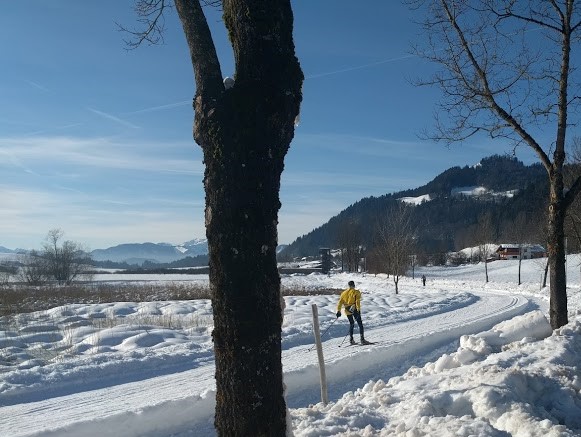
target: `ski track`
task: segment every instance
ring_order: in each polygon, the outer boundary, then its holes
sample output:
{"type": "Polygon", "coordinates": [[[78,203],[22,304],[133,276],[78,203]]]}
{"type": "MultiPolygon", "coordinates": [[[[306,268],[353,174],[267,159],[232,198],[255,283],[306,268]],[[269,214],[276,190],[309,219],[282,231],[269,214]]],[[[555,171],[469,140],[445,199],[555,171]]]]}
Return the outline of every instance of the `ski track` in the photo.
{"type": "MultiPolygon", "coordinates": [[[[109,436],[142,437],[214,435],[213,420],[215,400],[214,362],[197,368],[99,389],[78,392],[27,403],[16,404],[3,407],[0,422],[0,434],[13,437],[36,436],[48,437],[109,436]]],[[[487,330],[499,322],[531,310],[537,306],[524,296],[510,296],[504,293],[478,291],[479,298],[472,305],[398,323],[367,329],[366,337],[378,344],[348,348],[340,347],[344,337],[328,339],[323,345],[329,400],[336,400],[344,393],[362,386],[371,379],[388,379],[409,368],[410,363],[424,365],[436,349],[445,347],[447,351],[455,350],[459,336],[487,330]]],[[[319,373],[316,348],[301,346],[283,350],[282,357],[288,407],[293,408],[320,402],[319,373]]],[[[81,382],[79,390],[86,388],[81,382]]]]}

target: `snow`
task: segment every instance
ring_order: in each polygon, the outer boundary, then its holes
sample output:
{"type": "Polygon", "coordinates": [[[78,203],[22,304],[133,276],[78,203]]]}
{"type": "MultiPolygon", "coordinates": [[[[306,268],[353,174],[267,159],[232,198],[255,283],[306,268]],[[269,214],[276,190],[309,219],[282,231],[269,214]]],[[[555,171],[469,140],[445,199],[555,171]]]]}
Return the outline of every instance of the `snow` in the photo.
{"type": "Polygon", "coordinates": [[[20,254],[12,252],[0,252],[0,262],[13,262],[18,261],[18,260],[21,256],[20,254]]]}
{"type": "MultiPolygon", "coordinates": [[[[362,315],[367,339],[378,342],[368,346],[347,346],[347,318],[335,318],[338,295],[285,296],[282,354],[289,418],[294,436],[581,436],[581,337],[580,256],[567,256],[570,324],[552,332],[548,320],[548,289],[539,288],[545,259],[522,261],[522,286],[517,285],[518,261],[496,261],[488,264],[490,283],[484,283],[484,265],[418,268],[414,278],[401,278],[399,295],[395,294],[391,277],[341,273],[282,276],[283,287],[300,289],[343,288],[351,278],[362,292],[362,315]],[[330,403],[321,404],[316,349],[313,345],[311,305],[318,305],[330,403]],[[427,277],[426,287],[421,285],[421,274],[427,277]]],[[[158,437],[212,436],[215,392],[211,303],[207,300],[133,303],[74,304],[0,320],[0,435],[13,437],[34,436],[135,436],[158,437]]],[[[139,281],[171,284],[175,277],[145,275],[139,281]]],[[[209,281],[206,275],[184,275],[180,280],[209,281]]],[[[117,281],[115,273],[98,278],[103,281],[117,281]]]]}
{"type": "MultiPolygon", "coordinates": [[[[459,187],[451,189],[451,195],[456,196],[460,195],[465,196],[473,196],[478,197],[487,195],[497,197],[503,197],[512,198],[518,190],[511,190],[503,192],[496,192],[481,186],[473,186],[469,187],[459,187]]],[[[416,206],[428,201],[432,200],[431,196],[428,194],[412,197],[404,197],[397,199],[402,202],[416,206]]]]}
{"type": "Polygon", "coordinates": [[[226,90],[233,88],[235,82],[233,78],[229,77],[225,77],[223,81],[224,86],[226,90]]]}
{"type": "Polygon", "coordinates": [[[511,198],[519,191],[517,190],[510,190],[502,192],[497,192],[493,191],[481,186],[472,186],[468,187],[460,187],[452,188],[451,193],[452,195],[475,196],[477,197],[486,195],[511,198]]]}
{"type": "Polygon", "coordinates": [[[484,194],[488,193],[488,191],[485,187],[479,186],[472,186],[468,187],[462,187],[452,188],[451,193],[453,195],[476,196],[484,195],[484,194]]]}
{"type": "Polygon", "coordinates": [[[431,198],[429,194],[425,194],[427,195],[422,195],[415,197],[404,197],[397,199],[405,203],[413,205],[419,205],[425,202],[427,202],[431,200],[431,198]]]}
{"type": "MultiPolygon", "coordinates": [[[[471,259],[473,257],[480,257],[481,246],[474,246],[466,248],[460,250],[459,253],[462,253],[467,259],[471,259]]],[[[490,255],[496,253],[500,245],[494,244],[486,244],[481,247],[489,257],[490,255]]],[[[546,258],[545,261],[546,263],[546,258]]]]}

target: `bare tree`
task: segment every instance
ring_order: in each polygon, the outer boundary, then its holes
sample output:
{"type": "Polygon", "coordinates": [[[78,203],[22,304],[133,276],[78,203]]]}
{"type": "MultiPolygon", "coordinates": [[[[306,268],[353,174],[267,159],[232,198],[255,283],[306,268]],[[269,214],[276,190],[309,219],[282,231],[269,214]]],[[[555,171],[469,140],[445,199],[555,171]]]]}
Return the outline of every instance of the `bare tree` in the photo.
{"type": "MultiPolygon", "coordinates": [[[[568,209],[566,217],[566,227],[565,231],[566,235],[572,235],[576,243],[577,248],[581,247],[581,200],[578,195],[568,209]]],[[[569,164],[565,169],[565,182],[568,186],[573,183],[575,179],[581,175],[581,138],[575,137],[572,143],[572,147],[568,157],[569,164]]]]}
{"type": "Polygon", "coordinates": [[[485,280],[487,284],[489,282],[488,267],[488,260],[492,254],[492,250],[496,235],[496,231],[492,222],[491,213],[487,212],[478,218],[477,233],[475,236],[479,250],[480,260],[484,263],[485,271],[485,280]]]}
{"type": "Polygon", "coordinates": [[[379,273],[385,272],[385,267],[386,263],[384,262],[382,249],[381,251],[379,247],[373,247],[367,254],[366,258],[366,262],[367,272],[376,275],[379,273]]]}
{"type": "Polygon", "coordinates": [[[518,258],[519,262],[518,269],[518,285],[522,284],[521,273],[523,254],[527,245],[531,245],[532,242],[535,241],[535,230],[525,211],[520,211],[511,223],[509,229],[506,229],[505,236],[517,245],[519,253],[518,258]]]}
{"type": "Polygon", "coordinates": [[[378,249],[384,259],[386,272],[392,275],[395,287],[396,294],[399,294],[399,283],[400,277],[405,275],[410,265],[410,257],[414,252],[415,232],[411,224],[411,207],[400,202],[399,206],[393,209],[387,213],[384,220],[379,223],[377,235],[378,249]]]}
{"type": "Polygon", "coordinates": [[[43,246],[43,250],[40,255],[44,260],[46,271],[46,276],[54,280],[58,283],[68,285],[79,279],[89,280],[91,276],[91,258],[89,252],[83,248],[81,244],[68,240],[62,241],[65,233],[60,229],[52,229],[48,233],[43,246]]]}
{"type": "Polygon", "coordinates": [[[523,253],[523,245],[526,241],[527,235],[527,226],[526,215],[521,212],[516,216],[513,226],[513,232],[515,236],[519,251],[518,277],[518,285],[521,285],[521,272],[523,253]]]}
{"type": "Polygon", "coordinates": [[[12,272],[5,270],[1,268],[3,266],[0,266],[0,288],[5,287],[9,284],[10,279],[12,275],[12,272]]]}
{"type": "Polygon", "coordinates": [[[350,272],[357,271],[361,255],[361,248],[362,242],[361,231],[359,223],[354,220],[348,220],[339,225],[336,238],[337,244],[341,251],[342,263],[342,269],[346,263],[346,269],[350,272]]]}
{"type": "Polygon", "coordinates": [[[571,63],[572,52],[579,42],[580,12],[576,0],[527,1],[509,0],[407,0],[414,6],[428,6],[424,28],[428,36],[429,50],[418,50],[418,53],[441,67],[432,79],[422,83],[437,85],[442,89],[444,98],[436,121],[437,129],[430,137],[450,143],[465,140],[480,132],[488,133],[491,137],[513,141],[514,146],[525,145],[534,151],[547,172],[550,187],[547,234],[550,271],[550,312],[551,326],[555,329],[568,323],[565,265],[564,230],[565,213],[581,188],[581,178],[576,178],[567,191],[564,186],[563,173],[568,128],[572,123],[571,118],[579,113],[573,109],[578,103],[576,92],[578,84],[574,82],[575,70],[571,63]],[[545,139],[543,125],[552,125],[556,133],[553,139],[545,139]]]}
{"type": "Polygon", "coordinates": [[[18,277],[21,281],[31,285],[39,286],[46,283],[48,279],[48,269],[46,260],[37,250],[33,250],[20,257],[20,262],[22,265],[18,271],[18,277]]]}
{"type": "Polygon", "coordinates": [[[11,278],[17,273],[17,269],[15,266],[15,261],[4,263],[0,263],[0,288],[7,287],[10,283],[11,278]]]}
{"type": "MultiPolygon", "coordinates": [[[[291,143],[302,97],[303,74],[296,56],[293,39],[293,17],[290,0],[226,0],[222,1],[223,21],[228,31],[235,58],[235,78],[224,81],[215,47],[200,0],[173,0],[189,47],[196,85],[194,131],[194,139],[202,148],[205,162],[206,228],[209,250],[210,283],[214,321],[213,337],[216,367],[216,404],[215,425],[219,435],[284,436],[287,428],[281,357],[282,300],[276,258],[280,179],[286,154],[291,143]]],[[[136,3],[146,29],[136,36],[135,42],[156,42],[155,34],[162,29],[160,17],[169,3],[163,0],[141,0],[136,3]]]]}

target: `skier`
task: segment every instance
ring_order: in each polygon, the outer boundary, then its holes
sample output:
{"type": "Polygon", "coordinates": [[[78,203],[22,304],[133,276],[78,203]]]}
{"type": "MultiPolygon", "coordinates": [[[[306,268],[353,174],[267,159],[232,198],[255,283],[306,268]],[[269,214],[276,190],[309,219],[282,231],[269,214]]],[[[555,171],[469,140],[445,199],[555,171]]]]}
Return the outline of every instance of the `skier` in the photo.
{"type": "Polygon", "coordinates": [[[361,305],[360,307],[361,294],[359,290],[355,289],[355,285],[354,281],[349,281],[348,284],[349,288],[342,292],[338,303],[336,316],[338,319],[341,315],[341,309],[344,305],[346,315],[350,324],[350,328],[349,332],[350,336],[350,342],[352,345],[357,343],[353,340],[354,325],[354,318],[357,322],[359,327],[361,345],[372,344],[364,339],[364,330],[360,313],[361,305]]]}
{"type": "Polygon", "coordinates": [[[424,287],[426,283],[426,279],[425,275],[422,275],[422,279],[421,277],[423,285],[424,287]]]}

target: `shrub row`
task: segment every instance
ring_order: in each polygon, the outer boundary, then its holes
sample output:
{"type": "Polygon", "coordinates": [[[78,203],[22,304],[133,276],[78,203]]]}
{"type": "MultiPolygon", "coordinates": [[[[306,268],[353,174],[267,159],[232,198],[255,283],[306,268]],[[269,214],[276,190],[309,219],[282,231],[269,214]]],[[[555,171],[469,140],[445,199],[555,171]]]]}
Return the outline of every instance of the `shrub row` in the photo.
{"type": "MultiPolygon", "coordinates": [[[[209,287],[205,284],[186,282],[171,283],[137,284],[126,283],[110,284],[99,283],[70,285],[66,286],[50,285],[33,287],[22,285],[16,285],[0,288],[0,316],[40,311],[64,305],[119,302],[137,302],[206,299],[211,298],[209,287]]],[[[314,289],[302,287],[298,288],[281,287],[283,296],[300,296],[340,294],[340,289],[314,289]]]]}

